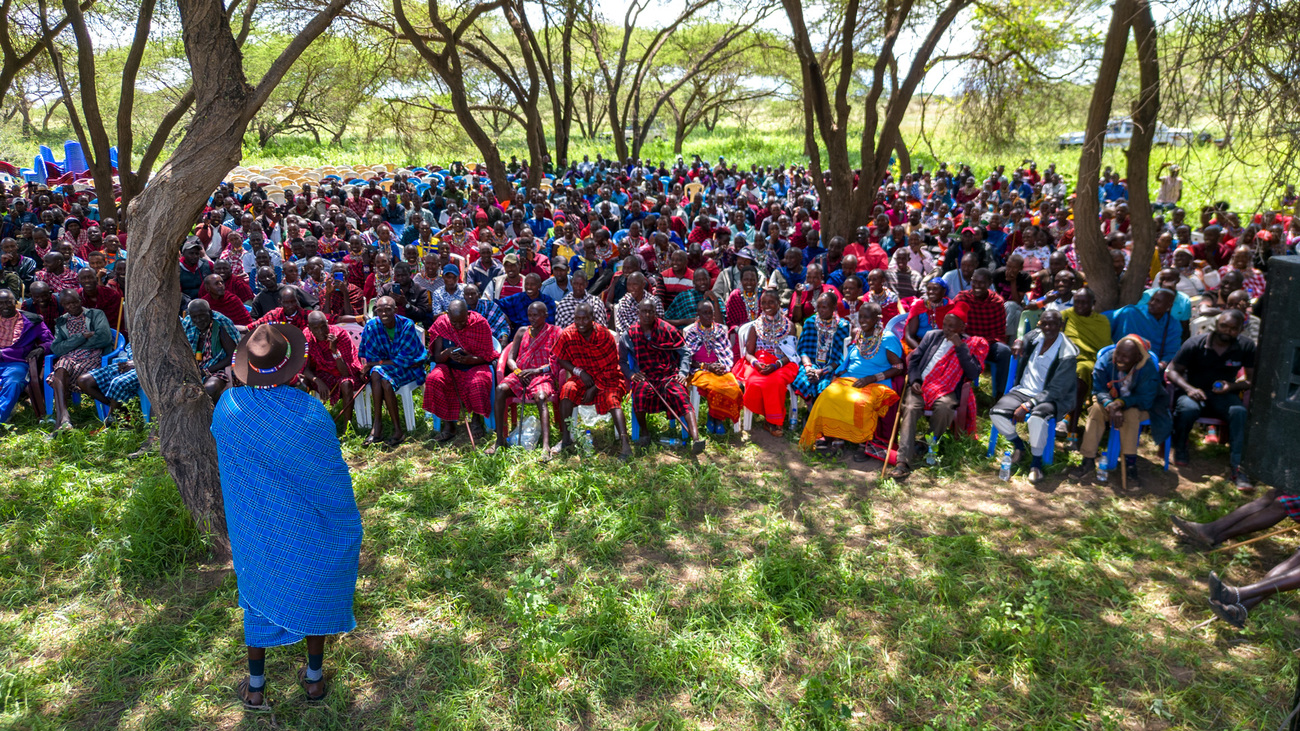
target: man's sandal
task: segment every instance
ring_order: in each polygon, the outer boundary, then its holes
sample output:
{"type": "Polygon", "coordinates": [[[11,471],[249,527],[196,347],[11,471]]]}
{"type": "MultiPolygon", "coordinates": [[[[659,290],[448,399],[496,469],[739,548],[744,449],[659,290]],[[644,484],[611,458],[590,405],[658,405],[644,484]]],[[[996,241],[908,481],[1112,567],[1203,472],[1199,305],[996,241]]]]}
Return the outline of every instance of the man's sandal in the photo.
{"type": "Polygon", "coordinates": [[[1223,583],[1217,573],[1212,571],[1208,581],[1211,599],[1225,605],[1235,605],[1240,604],[1240,594],[1237,588],[1228,586],[1223,583]]]}
{"type": "Polygon", "coordinates": [[[705,451],[706,443],[702,438],[693,442],[691,446],[691,453],[694,455],[700,455],[705,451]]]}
{"type": "Polygon", "coordinates": [[[1220,619],[1226,622],[1237,629],[1244,629],[1246,620],[1248,615],[1248,611],[1242,604],[1227,604],[1211,599],[1209,601],[1210,607],[1214,614],[1220,619]]]}
{"type": "Polygon", "coordinates": [[[306,679],[307,666],[301,666],[297,673],[297,678],[300,686],[303,689],[306,696],[306,700],[313,703],[321,701],[328,695],[329,687],[326,683],[323,676],[319,682],[322,687],[321,692],[315,696],[311,695],[307,688],[311,683],[306,679]]]}
{"type": "Polygon", "coordinates": [[[261,704],[256,705],[249,702],[248,697],[250,693],[249,686],[249,681],[247,677],[237,685],[236,692],[237,697],[241,703],[244,710],[251,712],[268,712],[273,710],[271,705],[266,702],[265,685],[262,692],[263,700],[261,704]]]}

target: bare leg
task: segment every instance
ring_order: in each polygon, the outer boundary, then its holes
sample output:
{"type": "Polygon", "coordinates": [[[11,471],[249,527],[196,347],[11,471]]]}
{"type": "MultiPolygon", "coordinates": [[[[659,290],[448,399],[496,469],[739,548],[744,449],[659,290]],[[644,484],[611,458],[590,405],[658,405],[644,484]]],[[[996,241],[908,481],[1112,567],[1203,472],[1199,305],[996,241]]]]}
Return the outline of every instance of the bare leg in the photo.
{"type": "Polygon", "coordinates": [[[68,374],[65,369],[59,368],[52,373],[51,387],[53,392],[55,404],[55,418],[57,427],[71,426],[67,403],[67,392],[70,387],[68,383],[68,374]]]}
{"type": "MultiPolygon", "coordinates": [[[[261,691],[254,692],[250,691],[243,699],[250,705],[257,706],[264,704],[264,695],[265,685],[261,691]]],[[[247,649],[247,659],[250,661],[264,660],[266,655],[266,648],[257,648],[249,646],[247,649]]]]}
{"type": "Polygon", "coordinates": [[[42,362],[33,363],[29,361],[28,384],[29,395],[34,413],[41,419],[45,413],[44,382],[42,376],[42,362]]]}
{"type": "Polygon", "coordinates": [[[1232,512],[1214,521],[1202,524],[1190,523],[1185,524],[1196,530],[1213,544],[1268,528],[1287,518],[1287,511],[1276,499],[1276,491],[1271,492],[1238,508],[1232,512]]]}
{"type": "MultiPolygon", "coordinates": [[[[308,636],[305,638],[308,655],[322,655],[324,651],[325,640],[325,636],[308,636]]],[[[308,694],[314,697],[320,695],[325,689],[323,674],[321,679],[315,682],[307,682],[305,689],[308,694]]]]}
{"type": "Polygon", "coordinates": [[[383,411],[384,389],[387,383],[377,370],[371,370],[370,375],[372,426],[368,441],[373,442],[381,440],[383,432],[383,411]]]}
{"type": "Polygon", "coordinates": [[[1253,608],[1266,599],[1286,591],[1292,591],[1300,587],[1300,552],[1272,569],[1265,578],[1259,582],[1238,588],[1240,603],[1248,609],[1253,608]]]}
{"type": "Polygon", "coordinates": [[[574,443],[568,428],[568,424],[574,410],[574,404],[566,398],[559,401],[560,415],[560,421],[558,425],[561,439],[559,446],[561,450],[571,447],[574,443]]]}
{"type": "Polygon", "coordinates": [[[549,451],[550,445],[550,399],[545,395],[534,398],[534,402],[537,406],[541,430],[542,448],[545,451],[549,451]]]}
{"type": "Polygon", "coordinates": [[[651,436],[648,424],[648,420],[645,414],[634,412],[633,417],[636,421],[639,428],[640,437],[636,441],[637,447],[644,447],[650,444],[651,440],[651,436]]]}
{"type": "Polygon", "coordinates": [[[342,380],[339,385],[341,407],[335,421],[346,421],[352,412],[355,399],[355,389],[351,380],[342,380]]]}
{"type": "Polygon", "coordinates": [[[214,403],[218,400],[228,385],[222,378],[214,375],[206,379],[203,386],[205,391],[214,403]]]}
{"type": "Polygon", "coordinates": [[[507,449],[509,445],[507,441],[506,400],[513,395],[511,390],[506,384],[499,384],[496,389],[496,396],[493,406],[496,423],[496,443],[484,452],[489,455],[494,454],[498,451],[507,449]]]}
{"type": "Polygon", "coordinates": [[[405,439],[405,430],[396,391],[387,380],[383,380],[383,399],[393,422],[393,434],[386,443],[393,447],[405,439]]]}
{"type": "Polygon", "coordinates": [[[109,408],[105,421],[111,418],[113,410],[122,405],[108,398],[98,387],[92,374],[85,374],[77,379],[77,386],[84,393],[100,403],[106,404],[109,408]]]}
{"type": "Polygon", "coordinates": [[[1085,402],[1090,390],[1083,380],[1077,380],[1076,403],[1076,407],[1069,413],[1069,423],[1068,427],[1069,435],[1073,436],[1076,440],[1081,440],[1082,436],[1079,431],[1078,424],[1083,405],[1085,402]]]}
{"type": "Polygon", "coordinates": [[[622,447],[620,457],[626,459],[632,457],[632,451],[629,439],[626,420],[622,411],[621,407],[616,407],[610,411],[611,416],[622,447]]]}

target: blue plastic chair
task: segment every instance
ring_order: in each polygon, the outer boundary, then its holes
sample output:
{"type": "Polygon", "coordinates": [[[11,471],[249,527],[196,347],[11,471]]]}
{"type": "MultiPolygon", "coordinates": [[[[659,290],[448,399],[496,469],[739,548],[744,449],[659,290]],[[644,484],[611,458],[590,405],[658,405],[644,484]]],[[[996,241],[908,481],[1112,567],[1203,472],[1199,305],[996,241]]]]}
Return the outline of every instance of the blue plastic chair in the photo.
{"type": "Polygon", "coordinates": [[[39,145],[40,158],[39,159],[59,167],[62,171],[62,165],[55,158],[51,148],[45,145],[39,145]]]}
{"type": "Polygon", "coordinates": [[[32,170],[34,179],[28,182],[46,183],[47,179],[47,169],[44,161],[40,155],[34,157],[34,162],[32,170]]]}
{"type": "Polygon", "coordinates": [[[89,170],[80,142],[69,140],[64,143],[65,159],[65,171],[81,174],[89,170]]]}
{"type": "MultiPolygon", "coordinates": [[[[1113,471],[1118,469],[1118,461],[1121,457],[1120,431],[1111,427],[1106,455],[1108,469],[1113,471]]],[[[1171,446],[1171,437],[1167,437],[1162,447],[1163,455],[1163,468],[1166,473],[1169,469],[1171,446]]],[[[1144,420],[1139,425],[1139,440],[1142,427],[1150,428],[1150,420],[1144,420]]]]}
{"type": "Polygon", "coordinates": [[[110,165],[115,169],[118,168],[119,155],[117,146],[112,146],[109,150],[110,165]]]}
{"type": "MultiPolygon", "coordinates": [[[[116,347],[109,353],[105,354],[101,357],[101,368],[113,362],[121,355],[125,348],[125,338],[119,333],[114,331],[116,347]]],[[[54,397],[52,387],[45,380],[44,389],[48,416],[52,415],[54,407],[54,397]]],[[[56,357],[53,353],[46,356],[43,373],[48,377],[53,371],[53,365],[56,357]]],[[[69,394],[69,404],[76,405],[80,403],[80,394],[75,391],[69,394]]]]}
{"type": "MultiPolygon", "coordinates": [[[[150,422],[151,405],[142,387],[138,391],[142,413],[146,423],[150,422]]],[[[97,414],[101,421],[107,419],[108,415],[108,406],[100,402],[96,401],[95,406],[97,414]]],[[[112,363],[128,362],[124,355],[119,355],[113,359],[112,363]]]]}

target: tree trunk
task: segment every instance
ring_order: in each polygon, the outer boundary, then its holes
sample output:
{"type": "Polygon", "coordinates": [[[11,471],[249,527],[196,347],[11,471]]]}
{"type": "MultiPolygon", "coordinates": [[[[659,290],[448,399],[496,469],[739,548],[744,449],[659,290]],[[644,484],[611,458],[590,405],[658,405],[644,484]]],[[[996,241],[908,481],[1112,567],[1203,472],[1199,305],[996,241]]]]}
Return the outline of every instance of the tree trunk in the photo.
{"type": "Polygon", "coordinates": [[[1080,159],[1074,212],[1076,249],[1081,268],[1088,273],[1088,284],[1096,296],[1096,307],[1100,310],[1112,310],[1119,301],[1119,285],[1099,226],[1099,180],[1106,130],[1118,78],[1126,52],[1129,23],[1134,7],[1133,0],[1116,0],[1104,45],[1102,57],[1088,112],[1085,138],[1080,159]]]}
{"type": "Polygon", "coordinates": [[[679,119],[676,125],[674,137],[674,146],[673,151],[674,155],[681,155],[683,151],[685,136],[686,138],[686,127],[685,122],[679,119]]]}
{"type": "Polygon", "coordinates": [[[904,140],[899,136],[895,146],[895,150],[900,171],[900,181],[902,177],[910,174],[912,169],[909,150],[904,140]]]}
{"type": "Polygon", "coordinates": [[[232,34],[222,0],[178,0],[184,44],[192,75],[195,106],[193,122],[171,156],[130,206],[132,250],[125,304],[141,386],[152,403],[158,426],[161,454],[191,516],[210,539],[215,560],[225,561],[230,555],[215,444],[210,428],[213,406],[202,387],[199,371],[178,317],[181,301],[178,268],[180,247],[217,184],[240,160],[243,136],[250,121],[303,49],[324,31],[348,0],[334,0],[312,19],[277,58],[255,90],[246,81],[239,45],[232,34]]]}
{"type": "Polygon", "coordinates": [[[1134,304],[1139,300],[1146,287],[1150,263],[1154,254],[1157,233],[1151,207],[1149,187],[1149,172],[1150,156],[1160,104],[1159,89],[1160,84],[1156,25],[1153,18],[1149,0],[1134,0],[1135,8],[1132,18],[1132,26],[1136,42],[1140,77],[1140,96],[1133,110],[1134,133],[1127,153],[1127,176],[1129,195],[1129,206],[1133,246],[1129,266],[1120,285],[1119,305],[1134,304]]]}

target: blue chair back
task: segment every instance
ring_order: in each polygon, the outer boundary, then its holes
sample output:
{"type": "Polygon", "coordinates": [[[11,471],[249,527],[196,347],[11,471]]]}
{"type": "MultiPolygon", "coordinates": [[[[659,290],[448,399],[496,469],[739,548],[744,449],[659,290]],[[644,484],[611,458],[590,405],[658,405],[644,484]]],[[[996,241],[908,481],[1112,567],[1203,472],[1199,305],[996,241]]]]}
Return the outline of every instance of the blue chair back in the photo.
{"type": "Polygon", "coordinates": [[[119,160],[118,148],[115,146],[111,146],[109,150],[110,164],[114,169],[118,168],[118,158],[119,160]]]}
{"type": "Polygon", "coordinates": [[[64,146],[65,156],[65,170],[69,172],[78,173],[83,173],[89,170],[80,142],[70,140],[65,142],[64,146]]]}
{"type": "Polygon", "coordinates": [[[51,148],[45,145],[40,145],[39,149],[40,155],[40,160],[59,166],[59,162],[55,158],[51,148]]]}

